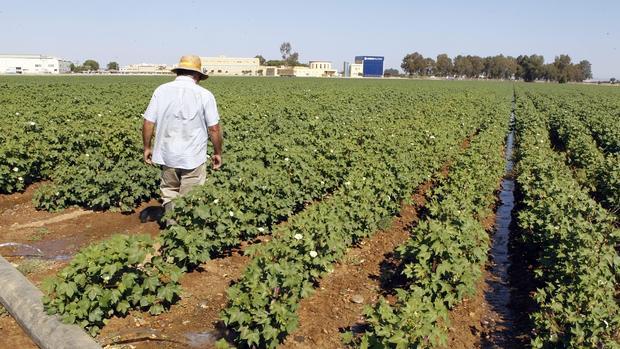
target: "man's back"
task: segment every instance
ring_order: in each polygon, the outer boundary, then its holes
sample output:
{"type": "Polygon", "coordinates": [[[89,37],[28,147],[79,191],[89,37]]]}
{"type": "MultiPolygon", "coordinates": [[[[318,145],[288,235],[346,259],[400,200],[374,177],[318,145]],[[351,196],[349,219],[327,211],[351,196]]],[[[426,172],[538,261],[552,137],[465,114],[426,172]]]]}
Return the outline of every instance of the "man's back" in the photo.
{"type": "Polygon", "coordinates": [[[219,116],[214,96],[207,90],[198,85],[191,77],[179,76],[173,81],[162,85],[156,89],[149,105],[144,115],[145,119],[154,123],[157,128],[153,153],[153,163],[184,169],[193,169],[206,161],[208,134],[207,128],[219,123],[219,116]]]}

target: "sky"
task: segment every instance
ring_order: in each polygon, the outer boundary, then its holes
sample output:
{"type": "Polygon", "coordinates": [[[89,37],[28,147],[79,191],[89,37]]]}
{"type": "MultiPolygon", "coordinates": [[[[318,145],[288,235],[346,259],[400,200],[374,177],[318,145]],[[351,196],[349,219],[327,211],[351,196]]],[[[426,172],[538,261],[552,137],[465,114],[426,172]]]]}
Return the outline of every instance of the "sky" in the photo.
{"type": "Polygon", "coordinates": [[[300,55],[300,61],[329,60],[340,70],[344,61],[352,62],[356,55],[385,55],[385,68],[399,68],[405,54],[417,51],[425,56],[434,58],[441,53],[485,56],[499,54],[516,56],[520,54],[542,54],[548,63],[561,54],[569,54],[575,62],[586,59],[592,63],[594,79],[620,78],[620,0],[531,0],[509,1],[500,0],[436,1],[401,0],[281,1],[214,1],[108,0],[104,2],[56,0],[52,2],[27,0],[0,0],[0,54],[27,53],[53,55],[73,61],[96,60],[103,66],[111,60],[124,65],[134,63],[176,63],[182,54],[213,56],[251,57],[260,54],[269,59],[279,59],[279,45],[287,40],[300,55]]]}

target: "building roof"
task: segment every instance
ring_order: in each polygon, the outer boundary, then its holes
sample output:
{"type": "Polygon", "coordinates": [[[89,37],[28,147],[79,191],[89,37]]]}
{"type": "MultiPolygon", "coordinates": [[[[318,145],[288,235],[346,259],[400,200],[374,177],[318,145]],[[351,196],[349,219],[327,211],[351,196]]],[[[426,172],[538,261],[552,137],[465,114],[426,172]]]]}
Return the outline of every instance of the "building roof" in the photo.
{"type": "Polygon", "coordinates": [[[0,58],[11,58],[32,59],[59,59],[56,57],[39,54],[0,54],[0,58]]]}

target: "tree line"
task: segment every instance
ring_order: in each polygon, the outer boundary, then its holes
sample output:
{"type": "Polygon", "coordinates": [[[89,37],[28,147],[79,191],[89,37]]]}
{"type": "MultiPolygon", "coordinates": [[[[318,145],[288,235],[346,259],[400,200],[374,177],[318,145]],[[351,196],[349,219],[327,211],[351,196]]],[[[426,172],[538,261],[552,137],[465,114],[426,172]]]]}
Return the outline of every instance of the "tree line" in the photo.
{"type": "Polygon", "coordinates": [[[440,54],[434,59],[430,57],[425,57],[417,51],[406,55],[403,59],[401,67],[409,76],[428,76],[503,79],[521,79],[528,82],[539,80],[550,81],[556,81],[561,83],[570,82],[579,82],[592,78],[591,63],[587,60],[583,60],[578,63],[573,63],[570,56],[564,54],[555,57],[554,61],[546,64],[543,55],[521,55],[516,57],[500,55],[484,57],[468,55],[459,55],[453,58],[445,54],[440,54]]]}
{"type": "MultiPolygon", "coordinates": [[[[100,64],[96,60],[92,59],[88,59],[81,64],[77,64],[73,63],[70,64],[70,71],[76,73],[89,72],[93,71],[95,72],[100,70],[100,64]]],[[[114,70],[119,71],[119,63],[112,61],[107,64],[107,70],[109,71],[114,70]]]]}

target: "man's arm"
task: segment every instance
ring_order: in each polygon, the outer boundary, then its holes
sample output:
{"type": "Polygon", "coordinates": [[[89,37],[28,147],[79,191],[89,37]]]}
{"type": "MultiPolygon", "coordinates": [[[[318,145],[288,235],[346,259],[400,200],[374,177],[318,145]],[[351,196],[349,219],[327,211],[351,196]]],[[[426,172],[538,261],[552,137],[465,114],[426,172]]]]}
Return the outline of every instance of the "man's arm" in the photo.
{"type": "Polygon", "coordinates": [[[154,133],[155,123],[144,119],[143,124],[142,134],[144,150],[144,162],[150,165],[153,165],[152,158],[152,152],[151,143],[154,133]]]}
{"type": "Polygon", "coordinates": [[[213,144],[214,148],[214,154],[212,159],[212,163],[213,169],[217,170],[221,167],[222,163],[222,157],[223,137],[221,128],[219,123],[208,127],[209,138],[213,144]]]}

